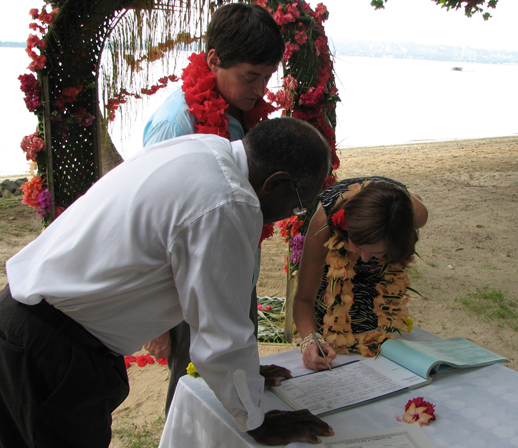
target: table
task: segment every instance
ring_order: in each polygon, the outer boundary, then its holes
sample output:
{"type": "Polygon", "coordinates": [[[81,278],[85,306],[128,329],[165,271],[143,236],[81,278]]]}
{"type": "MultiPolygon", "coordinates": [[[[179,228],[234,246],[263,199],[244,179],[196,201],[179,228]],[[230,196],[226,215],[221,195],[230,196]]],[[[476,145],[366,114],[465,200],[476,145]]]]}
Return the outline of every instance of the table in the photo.
{"type": "MultiPolygon", "coordinates": [[[[499,364],[487,367],[455,370],[438,374],[430,385],[404,392],[354,408],[320,417],[333,427],[335,434],[345,434],[394,427],[405,423],[398,423],[395,418],[404,414],[404,407],[408,400],[420,396],[436,405],[436,421],[422,427],[438,448],[497,448],[518,448],[518,373],[499,364]]],[[[202,379],[185,376],[179,381],[158,448],[259,448],[264,446],[256,443],[248,434],[239,432],[232,418],[202,379]]],[[[300,350],[294,350],[261,358],[261,364],[277,364],[289,368],[294,376],[310,372],[302,366],[300,350]]],[[[265,411],[276,409],[291,410],[291,408],[268,389],[264,394],[263,405],[265,411]]],[[[431,340],[439,337],[415,327],[413,332],[404,337],[410,340],[431,340]]],[[[298,442],[287,445],[286,448],[303,448],[319,446],[298,442]]],[[[360,355],[352,355],[347,358],[356,357],[361,360],[360,355]]]]}

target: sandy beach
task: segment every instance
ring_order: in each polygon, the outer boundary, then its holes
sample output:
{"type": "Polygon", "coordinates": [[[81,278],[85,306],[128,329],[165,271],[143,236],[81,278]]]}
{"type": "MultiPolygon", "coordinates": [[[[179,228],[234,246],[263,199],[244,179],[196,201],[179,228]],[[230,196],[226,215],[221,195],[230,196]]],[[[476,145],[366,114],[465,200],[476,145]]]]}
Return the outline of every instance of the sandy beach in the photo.
{"type": "MultiPolygon", "coordinates": [[[[341,166],[337,174],[338,179],[357,176],[381,175],[397,179],[421,195],[429,211],[429,221],[421,231],[417,251],[419,255],[411,273],[412,286],[423,296],[413,295],[409,306],[415,325],[444,337],[462,336],[506,357],[511,361],[509,367],[518,371],[518,328],[514,328],[504,319],[490,320],[482,313],[470,313],[459,299],[468,298],[480,291],[498,291],[506,299],[518,304],[518,285],[514,263],[518,253],[518,135],[509,137],[441,142],[418,143],[409,145],[344,149],[339,150],[341,166]]],[[[163,413],[168,377],[168,368],[155,364],[140,368],[135,365],[128,370],[131,386],[130,395],[114,414],[115,433],[111,447],[125,447],[123,434],[126,429],[143,428],[157,421],[157,440],[160,436],[160,417],[163,413]]],[[[38,216],[28,208],[26,213],[10,213],[3,210],[1,218],[0,255],[2,266],[0,273],[0,285],[6,285],[4,264],[6,260],[37,236],[40,230],[38,216]]],[[[278,234],[264,243],[258,295],[285,297],[286,280],[283,268],[288,249],[278,234]]],[[[260,355],[293,348],[290,346],[272,346],[260,345],[260,355]]]]}

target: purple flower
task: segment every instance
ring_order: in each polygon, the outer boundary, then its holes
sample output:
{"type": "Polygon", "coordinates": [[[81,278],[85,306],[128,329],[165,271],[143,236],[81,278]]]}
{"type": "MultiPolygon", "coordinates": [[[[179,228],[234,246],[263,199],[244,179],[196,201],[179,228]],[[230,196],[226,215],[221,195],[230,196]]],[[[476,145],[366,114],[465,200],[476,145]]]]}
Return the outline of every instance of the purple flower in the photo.
{"type": "Polygon", "coordinates": [[[299,234],[289,241],[290,247],[291,248],[290,261],[293,264],[298,264],[300,261],[302,254],[305,237],[301,234],[299,234]]]}
{"type": "Polygon", "coordinates": [[[38,215],[42,218],[50,214],[51,209],[52,205],[53,207],[52,194],[49,189],[45,189],[38,195],[38,199],[37,200],[40,207],[40,208],[37,212],[38,215]]]}

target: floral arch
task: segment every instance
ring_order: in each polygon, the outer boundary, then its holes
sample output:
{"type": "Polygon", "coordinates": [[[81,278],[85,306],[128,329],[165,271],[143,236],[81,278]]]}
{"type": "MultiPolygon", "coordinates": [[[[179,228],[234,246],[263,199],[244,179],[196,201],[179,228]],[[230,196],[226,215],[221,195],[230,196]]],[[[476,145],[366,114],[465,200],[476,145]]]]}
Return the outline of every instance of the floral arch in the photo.
{"type": "MultiPolygon", "coordinates": [[[[46,224],[87,190],[103,173],[102,163],[103,153],[118,154],[112,149],[107,128],[121,105],[131,99],[153,94],[177,78],[180,70],[175,67],[178,51],[201,49],[204,30],[215,8],[233,0],[198,0],[188,9],[181,0],[47,0],[43,8],[31,10],[32,21],[26,51],[32,61],[28,68],[32,73],[20,76],[27,108],[38,116],[38,127],[34,134],[24,137],[21,146],[28,160],[33,162],[33,177],[24,187],[24,202],[35,208],[46,224]],[[162,61],[164,77],[153,83],[149,75],[149,64],[158,60],[162,61]],[[102,51],[109,52],[109,67],[100,68],[102,51]]],[[[334,149],[335,107],[338,97],[334,82],[331,57],[323,25],[329,13],[321,3],[314,10],[303,0],[259,0],[254,2],[268,9],[281,27],[286,43],[286,51],[283,63],[283,83],[277,91],[268,93],[268,99],[286,115],[303,119],[311,123],[321,131],[334,149]]],[[[290,227],[296,235],[304,222],[290,227]]],[[[335,155],[335,170],[339,162],[335,155]]]]}

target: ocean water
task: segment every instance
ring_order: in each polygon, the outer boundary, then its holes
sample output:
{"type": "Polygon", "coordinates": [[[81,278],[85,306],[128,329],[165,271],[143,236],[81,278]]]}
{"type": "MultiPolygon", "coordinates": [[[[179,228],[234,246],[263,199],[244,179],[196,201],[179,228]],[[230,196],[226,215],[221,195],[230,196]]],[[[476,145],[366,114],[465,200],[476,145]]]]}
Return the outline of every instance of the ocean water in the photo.
{"type": "MultiPolygon", "coordinates": [[[[417,142],[479,138],[518,135],[518,65],[500,65],[378,58],[366,58],[337,56],[335,60],[336,81],[341,101],[337,107],[337,141],[340,147],[378,146],[417,142]],[[463,71],[451,71],[453,65],[462,67],[463,71]]],[[[18,79],[30,62],[24,50],[20,48],[0,48],[0,56],[6,63],[0,75],[2,90],[2,105],[0,112],[0,176],[25,173],[28,164],[20,147],[21,138],[34,131],[37,123],[35,115],[27,111],[18,79]]],[[[167,96],[179,86],[172,85],[146,100],[132,105],[132,115],[127,114],[123,124],[119,119],[114,122],[111,132],[114,142],[124,158],[140,150],[143,128],[148,118],[167,96]]],[[[271,80],[271,87],[275,88],[276,80],[271,80]]]]}

